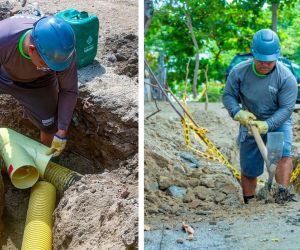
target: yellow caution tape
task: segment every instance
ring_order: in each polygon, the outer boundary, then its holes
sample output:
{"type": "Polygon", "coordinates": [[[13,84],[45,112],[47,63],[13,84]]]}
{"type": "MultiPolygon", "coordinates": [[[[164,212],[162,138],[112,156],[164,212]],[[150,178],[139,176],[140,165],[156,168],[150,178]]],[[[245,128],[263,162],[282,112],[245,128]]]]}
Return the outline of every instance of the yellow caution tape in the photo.
{"type": "MultiPolygon", "coordinates": [[[[198,94],[196,98],[194,99],[199,100],[204,96],[206,90],[206,86],[205,85],[201,92],[202,93],[198,94]]],[[[185,100],[184,101],[185,103],[185,100]]]]}
{"type": "Polygon", "coordinates": [[[291,177],[290,182],[294,182],[296,180],[300,173],[300,163],[298,163],[296,168],[295,169],[292,173],[291,177]]]}
{"type": "MultiPolygon", "coordinates": [[[[181,123],[182,122],[184,130],[184,134],[187,147],[201,157],[211,160],[218,161],[223,164],[227,166],[231,171],[236,179],[239,180],[241,179],[240,173],[235,169],[223,155],[209,139],[205,134],[207,131],[207,129],[197,127],[193,124],[189,122],[188,124],[185,119],[182,119],[181,123]],[[190,134],[190,130],[191,131],[195,132],[200,139],[205,143],[208,148],[206,153],[200,151],[196,149],[191,146],[190,134]]],[[[263,184],[266,183],[262,180],[258,178],[258,182],[263,184]]]]}
{"type": "Polygon", "coordinates": [[[184,134],[186,143],[188,147],[189,148],[194,152],[201,157],[212,160],[217,161],[229,167],[235,177],[239,180],[240,180],[240,175],[239,173],[226,159],[213,144],[206,136],[205,133],[208,131],[205,129],[199,128],[194,125],[191,124],[189,127],[185,120],[186,119],[182,119],[182,123],[184,128],[184,134]],[[205,153],[200,151],[196,149],[191,146],[190,137],[190,130],[194,131],[198,136],[198,137],[202,139],[208,147],[208,153],[205,153]]]}
{"type": "Polygon", "coordinates": [[[221,87],[225,86],[225,84],[211,83],[209,83],[208,86],[212,86],[221,87]]]}

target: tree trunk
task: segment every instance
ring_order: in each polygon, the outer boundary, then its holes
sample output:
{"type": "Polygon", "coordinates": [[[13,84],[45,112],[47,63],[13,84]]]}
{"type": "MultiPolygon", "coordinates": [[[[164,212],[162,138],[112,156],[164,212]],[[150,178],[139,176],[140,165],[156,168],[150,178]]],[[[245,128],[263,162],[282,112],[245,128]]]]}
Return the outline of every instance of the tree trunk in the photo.
{"type": "Polygon", "coordinates": [[[185,11],[186,20],[186,24],[191,34],[193,43],[196,50],[195,63],[194,75],[193,80],[193,88],[192,86],[193,93],[193,97],[196,98],[197,96],[197,83],[198,79],[199,63],[200,54],[199,51],[199,47],[194,33],[191,19],[190,15],[188,12],[188,5],[186,0],[185,3],[187,7],[185,11]]]}
{"type": "Polygon", "coordinates": [[[272,30],[277,33],[277,18],[278,4],[276,3],[272,3],[272,30]]]}
{"type": "Polygon", "coordinates": [[[208,107],[208,101],[209,103],[207,91],[208,91],[208,64],[206,64],[205,73],[205,88],[206,86],[205,95],[205,111],[207,111],[208,107]]]}
{"type": "Polygon", "coordinates": [[[144,35],[146,35],[150,25],[152,19],[153,13],[153,4],[152,0],[145,0],[144,3],[144,35]]]}

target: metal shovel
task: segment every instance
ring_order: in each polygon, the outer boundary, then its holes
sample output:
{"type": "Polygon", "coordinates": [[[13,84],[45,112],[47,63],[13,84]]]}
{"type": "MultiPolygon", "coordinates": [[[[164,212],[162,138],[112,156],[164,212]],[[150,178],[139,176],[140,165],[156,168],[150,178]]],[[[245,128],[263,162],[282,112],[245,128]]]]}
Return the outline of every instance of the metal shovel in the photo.
{"type": "Polygon", "coordinates": [[[267,185],[269,192],[271,189],[272,183],[274,178],[277,166],[277,162],[282,158],[283,148],[283,133],[281,132],[269,132],[267,135],[267,147],[266,147],[256,126],[250,126],[251,130],[259,149],[266,164],[267,169],[268,173],[268,180],[267,185]]]}

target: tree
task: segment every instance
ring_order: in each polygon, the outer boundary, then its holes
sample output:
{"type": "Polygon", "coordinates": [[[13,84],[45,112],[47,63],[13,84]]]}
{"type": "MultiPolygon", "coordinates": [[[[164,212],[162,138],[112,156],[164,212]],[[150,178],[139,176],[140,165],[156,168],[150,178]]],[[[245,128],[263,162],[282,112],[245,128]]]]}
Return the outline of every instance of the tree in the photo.
{"type": "Polygon", "coordinates": [[[199,56],[200,58],[199,52],[199,48],[195,35],[189,11],[189,6],[187,0],[185,0],[185,10],[186,24],[191,34],[192,39],[194,46],[196,50],[195,63],[194,75],[192,87],[193,97],[196,98],[197,96],[197,83],[198,79],[199,63],[199,56]]]}
{"type": "MultiPolygon", "coordinates": [[[[207,64],[209,67],[208,77],[209,81],[224,81],[225,71],[230,61],[236,53],[245,52],[250,52],[250,46],[254,33],[263,28],[272,28],[272,14],[270,6],[266,7],[267,0],[233,0],[230,4],[226,0],[176,0],[154,1],[154,10],[151,25],[145,38],[145,54],[150,64],[154,69],[158,69],[158,59],[160,51],[164,51],[167,70],[168,85],[179,95],[184,91],[186,70],[185,67],[190,59],[190,67],[194,69],[194,74],[189,75],[187,91],[191,92],[193,89],[193,79],[198,71],[197,82],[197,91],[205,81],[205,69],[207,64]],[[197,53],[199,56],[199,66],[197,66],[197,53]],[[187,1],[189,8],[185,8],[185,1],[187,1]],[[190,21],[191,26],[187,25],[190,21]]],[[[296,13],[296,10],[291,11],[292,7],[292,0],[280,1],[278,8],[278,33],[280,38],[284,53],[291,55],[298,50],[300,42],[296,44],[298,37],[293,37],[292,33],[298,28],[294,21],[300,11],[296,13]],[[288,49],[287,43],[292,46],[292,49],[288,49]]],[[[269,0],[269,4],[275,1],[269,0]]]]}

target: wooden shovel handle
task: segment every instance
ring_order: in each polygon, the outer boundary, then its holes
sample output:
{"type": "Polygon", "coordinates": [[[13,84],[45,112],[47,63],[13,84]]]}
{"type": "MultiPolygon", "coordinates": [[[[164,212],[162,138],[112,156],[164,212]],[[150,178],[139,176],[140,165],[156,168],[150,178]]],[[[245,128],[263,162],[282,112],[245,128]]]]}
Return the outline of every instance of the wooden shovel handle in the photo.
{"type": "Polygon", "coordinates": [[[261,137],[261,135],[260,135],[257,127],[253,125],[250,125],[251,130],[257,144],[263,158],[266,163],[267,164],[268,164],[267,149],[261,137]]]}

